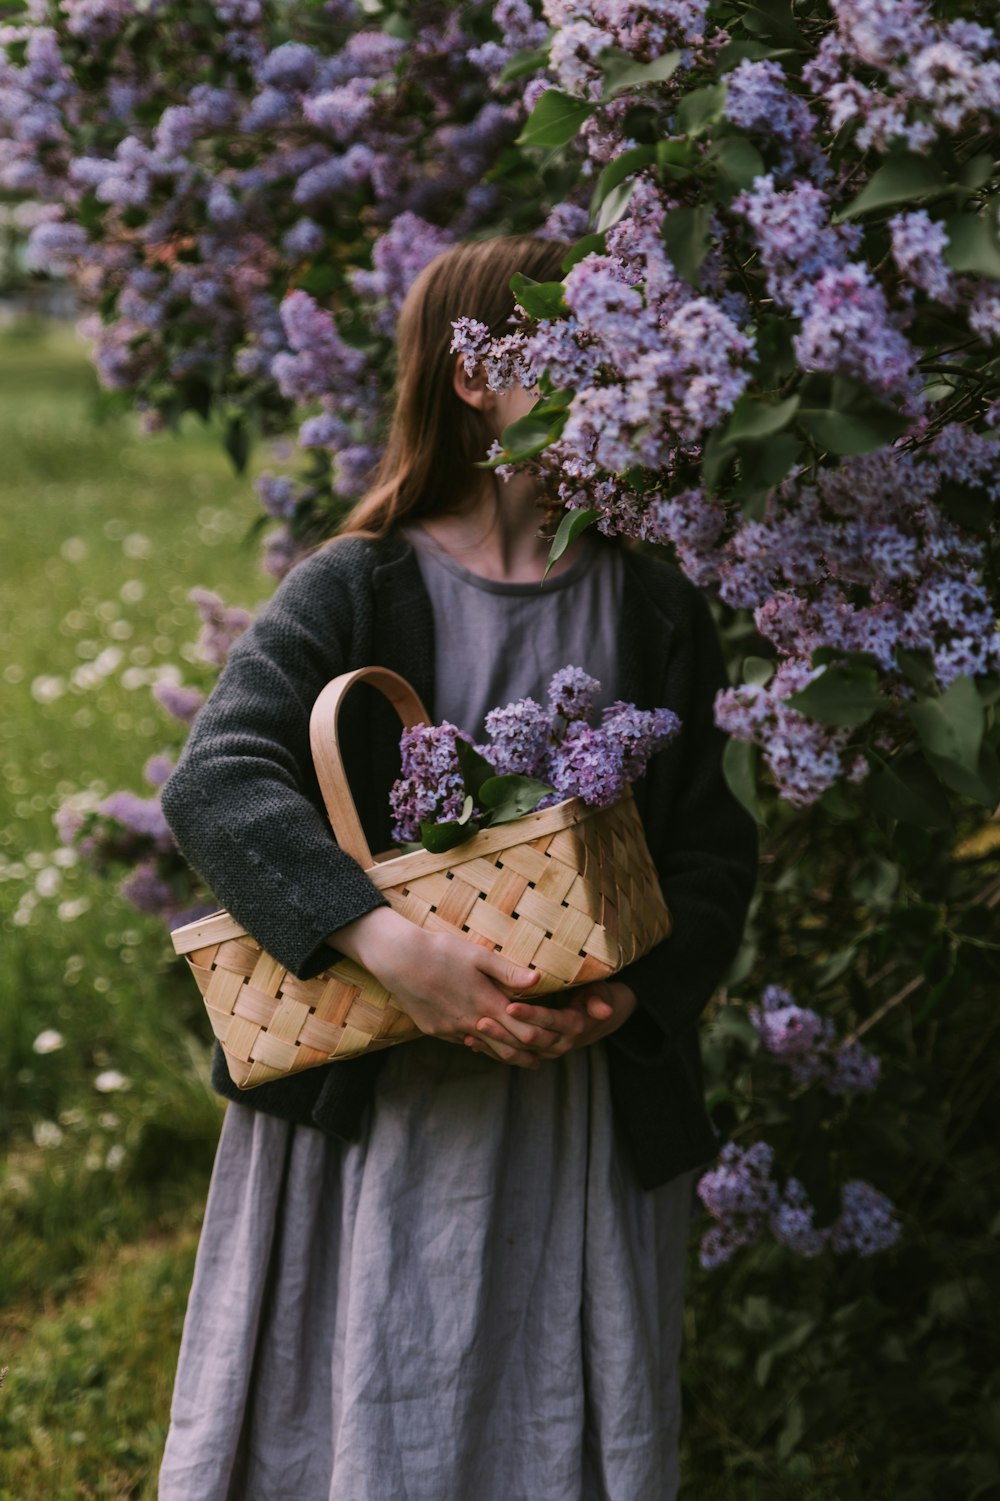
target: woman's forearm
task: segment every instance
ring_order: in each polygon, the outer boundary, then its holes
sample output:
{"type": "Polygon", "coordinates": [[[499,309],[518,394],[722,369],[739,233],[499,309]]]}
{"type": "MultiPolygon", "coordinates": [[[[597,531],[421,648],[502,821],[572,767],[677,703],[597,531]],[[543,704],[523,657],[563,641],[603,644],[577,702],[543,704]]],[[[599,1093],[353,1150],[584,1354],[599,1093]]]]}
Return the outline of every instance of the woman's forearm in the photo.
{"type": "Polygon", "coordinates": [[[379,958],[387,953],[391,946],[405,940],[411,936],[413,924],[387,905],[376,908],[329,934],[325,941],[334,949],[374,973],[380,968],[379,958]]]}

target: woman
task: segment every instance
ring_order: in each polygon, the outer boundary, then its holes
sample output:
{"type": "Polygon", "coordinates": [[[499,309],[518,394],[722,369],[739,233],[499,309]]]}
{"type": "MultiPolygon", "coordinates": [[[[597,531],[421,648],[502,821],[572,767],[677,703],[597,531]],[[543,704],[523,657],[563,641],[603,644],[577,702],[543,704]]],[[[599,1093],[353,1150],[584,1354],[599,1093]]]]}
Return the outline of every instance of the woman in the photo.
{"type": "MultiPolygon", "coordinates": [[[[239,1093],[217,1049],[212,1083],[229,1098],[186,1319],[160,1485],[160,1501],[665,1501],[676,1494],[683,1272],[693,1175],[719,1145],[702,1103],[696,1019],[736,951],[755,872],[755,828],[725,787],[711,701],[726,680],[710,611],[676,568],[591,532],[578,539],[546,579],[537,482],[521,474],[502,484],[474,463],[533,397],[519,388],[496,394],[450,350],[452,320],[468,314],[501,331],[512,315],[511,274],[558,280],[565,245],[528,236],[457,245],[436,258],[414,282],[399,317],[397,399],[376,483],[334,541],[294,569],[235,648],[162,798],[178,843],[221,900],[279,962],[306,979],[329,965],[331,946],[371,969],[426,1034],[421,1040],[239,1093]],[[410,680],[436,721],[447,718],[481,741],[485,709],[529,694],[542,700],[549,677],[570,662],[602,681],[604,697],[676,709],[684,726],[634,790],[674,923],[672,937],[604,984],[577,988],[563,1009],[511,999],[535,974],[461,939],[427,933],[401,919],[330,835],[308,753],[309,710],[327,680],[358,665],[386,665],[410,680]]],[[[390,847],[388,790],[399,766],[399,720],[379,694],[361,684],[346,699],[340,727],[348,776],[371,849],[390,847]]]]}

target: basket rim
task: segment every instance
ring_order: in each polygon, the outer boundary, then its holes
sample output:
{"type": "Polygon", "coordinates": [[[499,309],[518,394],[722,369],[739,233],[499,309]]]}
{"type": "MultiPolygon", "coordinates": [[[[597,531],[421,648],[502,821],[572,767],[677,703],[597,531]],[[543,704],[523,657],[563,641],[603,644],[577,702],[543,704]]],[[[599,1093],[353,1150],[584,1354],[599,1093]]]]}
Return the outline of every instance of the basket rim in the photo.
{"type": "MultiPolygon", "coordinates": [[[[579,796],[572,796],[543,810],[530,812],[515,820],[484,830],[446,851],[437,853],[422,849],[385,858],[366,868],[364,873],[380,891],[441,870],[450,869],[501,849],[514,847],[539,837],[581,824],[591,818],[606,814],[633,799],[631,784],[627,784],[620,799],[604,808],[588,804],[579,796]]],[[[185,955],[199,948],[248,934],[247,929],[225,909],[220,910],[172,930],[170,937],[176,954],[185,955]]]]}
{"type": "Polygon", "coordinates": [[[379,890],[397,886],[405,881],[455,867],[505,848],[510,848],[582,823],[593,817],[608,813],[631,798],[631,788],[627,787],[622,797],[606,808],[587,804],[580,796],[573,796],[542,810],[529,812],[517,819],[484,829],[456,846],[439,853],[421,849],[378,860],[364,872],[379,890]]]}

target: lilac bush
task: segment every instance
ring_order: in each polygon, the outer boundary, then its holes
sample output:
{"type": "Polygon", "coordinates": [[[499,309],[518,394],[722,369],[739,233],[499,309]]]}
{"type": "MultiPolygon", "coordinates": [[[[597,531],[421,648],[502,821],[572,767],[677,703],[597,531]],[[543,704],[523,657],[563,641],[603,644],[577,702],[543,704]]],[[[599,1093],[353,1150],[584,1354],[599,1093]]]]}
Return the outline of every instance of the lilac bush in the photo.
{"type": "Polygon", "coordinates": [[[509,429],[487,459],[504,477],[520,466],[535,469],[567,508],[604,530],[671,545],[689,575],[735,609],[749,610],[772,655],[770,681],[754,676],[719,697],[717,721],[738,740],[759,749],[781,797],[805,807],[837,783],[859,783],[914,742],[944,783],[992,808],[1000,799],[995,724],[982,718],[963,758],[929,728],[957,678],[982,682],[987,703],[1000,677],[1000,640],[994,628],[999,375],[995,359],[1000,238],[986,134],[1000,107],[1000,50],[993,30],[964,20],[941,20],[930,4],[884,5],[867,0],[775,23],[771,57],[757,15],[749,33],[713,24],[713,7],[670,9],[665,28],[622,30],[620,8],[545,6],[554,28],[546,82],[520,139],[572,155],[591,186],[589,231],[560,285],[519,287],[523,326],[499,344],[459,319],[453,347],[484,363],[495,383],[541,384],[542,397],[531,417],[509,429]]]}

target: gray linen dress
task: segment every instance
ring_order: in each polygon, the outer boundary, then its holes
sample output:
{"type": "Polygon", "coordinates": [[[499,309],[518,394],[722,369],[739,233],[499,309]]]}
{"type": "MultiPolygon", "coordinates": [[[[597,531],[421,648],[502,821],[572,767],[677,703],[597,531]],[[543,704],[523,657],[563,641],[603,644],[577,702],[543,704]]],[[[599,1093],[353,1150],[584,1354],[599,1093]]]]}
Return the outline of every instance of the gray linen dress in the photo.
{"type": "MultiPolygon", "coordinates": [[[[184,1329],[159,1488],[160,1501],[670,1501],[677,1494],[678,1362],[692,1172],[645,1193],[615,1135],[603,1042],[527,1072],[430,1038],[390,1050],[359,1140],[348,1143],[232,1103],[223,1123],[184,1329]]],[[[542,702],[551,672],[570,662],[601,678],[604,704],[616,697],[615,631],[623,573],[614,549],[587,538],[572,566],[543,585],[497,584],[464,570],[417,528],[409,530],[433,604],[437,642],[435,720],[448,719],[481,740],[485,709],[529,693],[542,702]]]]}

